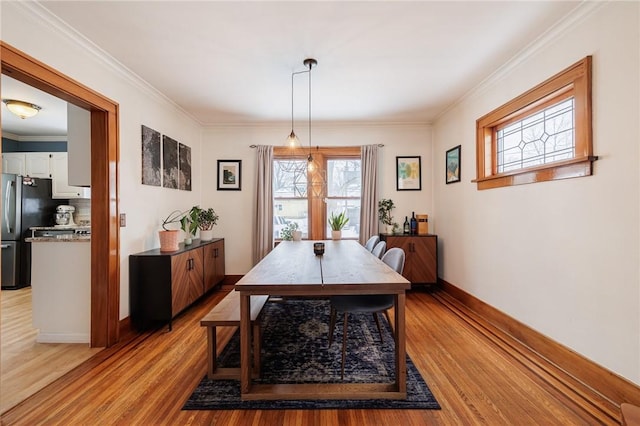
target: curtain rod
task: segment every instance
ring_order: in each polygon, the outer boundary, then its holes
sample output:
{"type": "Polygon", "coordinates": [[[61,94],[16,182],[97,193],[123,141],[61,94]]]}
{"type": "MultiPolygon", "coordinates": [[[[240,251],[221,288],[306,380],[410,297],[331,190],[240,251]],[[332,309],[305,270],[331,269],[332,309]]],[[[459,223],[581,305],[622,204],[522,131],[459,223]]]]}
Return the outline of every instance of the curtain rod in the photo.
{"type": "MultiPolygon", "coordinates": [[[[251,148],[257,148],[257,145],[253,144],[248,146],[251,148]]],[[[378,147],[383,147],[386,145],[382,144],[377,144],[378,147]]],[[[331,147],[334,148],[341,148],[339,147],[331,147]]]]}

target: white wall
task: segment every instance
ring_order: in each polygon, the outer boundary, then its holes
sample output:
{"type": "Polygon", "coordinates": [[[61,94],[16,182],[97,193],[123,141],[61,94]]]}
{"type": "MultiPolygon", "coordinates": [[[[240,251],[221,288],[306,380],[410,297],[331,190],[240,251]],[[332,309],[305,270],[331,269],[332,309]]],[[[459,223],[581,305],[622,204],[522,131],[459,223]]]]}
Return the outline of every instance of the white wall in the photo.
{"type": "MultiPolygon", "coordinates": [[[[289,126],[221,126],[205,129],[203,137],[202,158],[203,182],[202,207],[213,207],[220,216],[215,235],[225,238],[226,270],[227,275],[244,274],[252,267],[251,252],[253,207],[255,198],[255,150],[250,145],[282,145],[291,130],[289,126]],[[217,163],[218,159],[228,159],[242,160],[242,191],[217,191],[217,163]]],[[[432,203],[433,173],[432,164],[431,127],[426,125],[335,125],[313,123],[313,146],[345,146],[375,144],[385,144],[379,151],[380,160],[379,193],[380,198],[391,198],[397,207],[391,212],[401,225],[404,215],[428,213],[431,221],[433,208],[432,203]],[[422,163],[422,191],[396,191],[395,180],[395,157],[408,155],[420,155],[422,163]]]]}
{"type": "Polygon", "coordinates": [[[600,6],[533,52],[507,72],[489,81],[441,117],[434,125],[434,152],[436,176],[434,198],[441,252],[441,276],[447,281],[614,372],[640,385],[639,218],[639,81],[640,71],[639,3],[614,2],[600,6]],[[587,55],[593,55],[593,119],[594,153],[601,158],[595,163],[594,175],[589,177],[479,191],[471,181],[475,176],[475,120],[587,55]],[[462,147],[462,183],[444,185],[444,151],[460,143],[462,147]]]}
{"type": "Polygon", "coordinates": [[[170,102],[156,93],[146,85],[122,72],[118,65],[112,65],[106,57],[97,55],[88,50],[89,46],[81,44],[77,35],[68,33],[47,15],[39,15],[39,7],[17,2],[1,2],[1,39],[6,42],[118,103],[120,108],[119,135],[120,160],[119,165],[119,210],[127,215],[127,227],[121,228],[120,237],[121,258],[120,263],[120,319],[129,315],[129,297],[128,258],[129,254],[160,246],[157,235],[162,219],[175,209],[185,209],[199,202],[201,187],[200,171],[201,127],[170,102]],[[141,127],[142,123],[191,147],[193,183],[192,191],[181,191],[141,185],[141,127]]]}

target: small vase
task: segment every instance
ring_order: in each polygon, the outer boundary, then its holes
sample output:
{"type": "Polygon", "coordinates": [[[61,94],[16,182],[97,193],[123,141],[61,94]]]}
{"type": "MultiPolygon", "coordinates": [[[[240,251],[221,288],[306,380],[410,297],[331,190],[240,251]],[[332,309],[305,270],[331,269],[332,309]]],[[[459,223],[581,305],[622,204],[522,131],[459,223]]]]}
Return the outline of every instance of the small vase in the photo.
{"type": "Polygon", "coordinates": [[[331,230],[332,240],[340,240],[341,238],[341,230],[331,230]]]}
{"type": "Polygon", "coordinates": [[[184,242],[185,245],[191,245],[192,243],[192,238],[189,234],[189,236],[185,237],[184,242]]]}
{"type": "Polygon", "coordinates": [[[211,241],[213,238],[214,233],[213,229],[209,229],[211,230],[200,230],[200,237],[201,241],[211,241]]]}
{"type": "Polygon", "coordinates": [[[292,232],[292,237],[293,241],[301,241],[302,237],[302,231],[298,230],[296,230],[292,232]]]}

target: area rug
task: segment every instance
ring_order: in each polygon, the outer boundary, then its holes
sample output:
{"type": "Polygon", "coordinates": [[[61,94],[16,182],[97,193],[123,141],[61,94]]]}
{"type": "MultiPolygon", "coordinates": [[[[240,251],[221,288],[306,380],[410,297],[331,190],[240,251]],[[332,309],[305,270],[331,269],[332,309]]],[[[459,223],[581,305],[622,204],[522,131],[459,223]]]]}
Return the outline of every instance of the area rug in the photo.
{"type": "MultiPolygon", "coordinates": [[[[344,381],[340,379],[341,363],[342,323],[340,313],[334,332],[333,345],[328,345],[329,304],[327,300],[286,299],[278,302],[270,301],[263,307],[262,336],[262,377],[253,383],[393,383],[395,379],[395,365],[393,336],[386,320],[381,315],[381,324],[383,328],[383,344],[380,337],[372,315],[350,315],[348,321],[347,356],[344,381]]],[[[408,355],[407,358],[407,400],[313,400],[241,401],[240,396],[240,385],[238,380],[210,380],[205,376],[183,407],[184,410],[267,409],[440,409],[439,405],[408,355]]],[[[218,358],[218,367],[239,367],[239,332],[236,332],[218,358]]]]}

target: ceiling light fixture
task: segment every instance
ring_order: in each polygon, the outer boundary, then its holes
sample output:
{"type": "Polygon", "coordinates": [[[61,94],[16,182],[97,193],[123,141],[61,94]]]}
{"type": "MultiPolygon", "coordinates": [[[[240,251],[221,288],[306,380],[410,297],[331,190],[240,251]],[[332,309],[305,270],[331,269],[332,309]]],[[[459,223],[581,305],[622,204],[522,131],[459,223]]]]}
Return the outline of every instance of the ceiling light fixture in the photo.
{"type": "Polygon", "coordinates": [[[9,111],[23,119],[29,118],[35,116],[42,108],[39,106],[31,103],[18,100],[8,99],[4,99],[3,101],[6,105],[9,111]]]}

